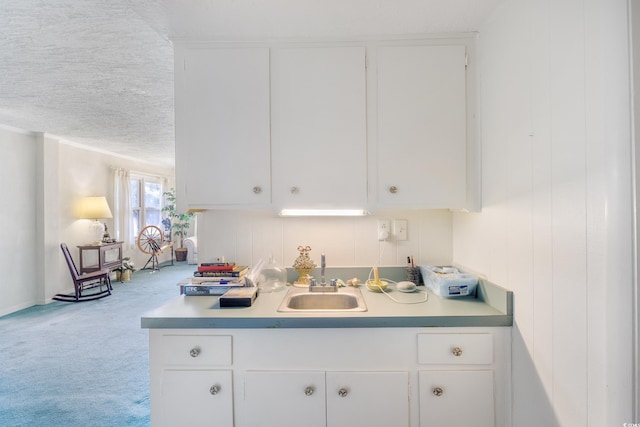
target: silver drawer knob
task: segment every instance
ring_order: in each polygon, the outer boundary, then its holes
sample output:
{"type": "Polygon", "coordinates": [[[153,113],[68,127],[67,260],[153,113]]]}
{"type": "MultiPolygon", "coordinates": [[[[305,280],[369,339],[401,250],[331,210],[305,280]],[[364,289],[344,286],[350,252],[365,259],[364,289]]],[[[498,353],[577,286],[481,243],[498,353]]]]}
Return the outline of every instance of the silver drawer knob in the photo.
{"type": "Polygon", "coordinates": [[[461,356],[462,354],[462,349],[459,347],[454,347],[452,350],[452,354],[457,357],[461,356]]]}
{"type": "Polygon", "coordinates": [[[290,193],[293,194],[298,194],[299,192],[299,188],[295,186],[290,188],[290,193]]]}
{"type": "Polygon", "coordinates": [[[433,393],[435,396],[439,396],[443,395],[444,391],[441,387],[437,387],[433,388],[433,393]]]}
{"type": "Polygon", "coordinates": [[[310,386],[309,386],[307,387],[306,387],[304,392],[306,396],[310,396],[313,395],[314,391],[314,387],[310,386]]]}
{"type": "Polygon", "coordinates": [[[398,192],[398,188],[395,186],[390,186],[389,188],[389,192],[392,194],[396,194],[398,192]]]}
{"type": "Polygon", "coordinates": [[[220,386],[216,385],[212,385],[210,389],[210,393],[213,395],[217,395],[220,390],[220,386]]]}
{"type": "Polygon", "coordinates": [[[252,190],[254,194],[260,194],[262,191],[261,187],[259,186],[254,186],[252,190]]]}
{"type": "Polygon", "coordinates": [[[338,395],[341,397],[346,397],[348,394],[348,390],[344,388],[342,388],[338,391],[338,395]]]}
{"type": "Polygon", "coordinates": [[[199,347],[195,347],[191,349],[189,353],[191,357],[196,357],[200,354],[200,350],[201,351],[199,347]]]}

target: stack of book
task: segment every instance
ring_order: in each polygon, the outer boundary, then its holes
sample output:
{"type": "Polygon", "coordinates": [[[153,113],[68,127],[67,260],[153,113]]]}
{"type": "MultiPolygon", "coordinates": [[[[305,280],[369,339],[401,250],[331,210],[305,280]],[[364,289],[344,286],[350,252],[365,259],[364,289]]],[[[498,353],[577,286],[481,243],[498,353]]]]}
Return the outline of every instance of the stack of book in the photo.
{"type": "Polygon", "coordinates": [[[181,294],[188,295],[222,295],[230,289],[245,286],[245,276],[249,269],[249,266],[242,266],[231,263],[201,263],[193,274],[193,277],[179,283],[181,294]]]}

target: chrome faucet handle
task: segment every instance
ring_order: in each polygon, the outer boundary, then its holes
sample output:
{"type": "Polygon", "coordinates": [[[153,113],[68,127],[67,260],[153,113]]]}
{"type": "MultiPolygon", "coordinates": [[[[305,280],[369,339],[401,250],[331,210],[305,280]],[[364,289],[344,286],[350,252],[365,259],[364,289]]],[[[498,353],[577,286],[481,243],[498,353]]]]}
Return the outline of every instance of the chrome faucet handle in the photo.
{"type": "Polygon", "coordinates": [[[318,284],[314,277],[310,282],[309,289],[308,287],[309,292],[337,292],[338,288],[336,279],[331,279],[331,285],[324,283],[318,284]]]}

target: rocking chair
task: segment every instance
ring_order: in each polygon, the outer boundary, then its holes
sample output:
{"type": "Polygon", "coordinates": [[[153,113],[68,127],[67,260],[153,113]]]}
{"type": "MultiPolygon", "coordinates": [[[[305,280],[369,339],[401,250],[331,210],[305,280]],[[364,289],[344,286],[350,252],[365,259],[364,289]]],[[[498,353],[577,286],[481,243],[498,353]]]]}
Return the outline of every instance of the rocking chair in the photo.
{"type": "Polygon", "coordinates": [[[76,302],[94,300],[102,298],[111,295],[112,288],[110,278],[110,270],[104,269],[83,274],[79,274],[74,262],[65,243],[61,243],[60,247],[63,253],[71,274],[75,290],[74,294],[56,294],[52,299],[60,301],[72,302],[76,302]],[[84,293],[85,290],[99,288],[89,293],[84,293]]]}

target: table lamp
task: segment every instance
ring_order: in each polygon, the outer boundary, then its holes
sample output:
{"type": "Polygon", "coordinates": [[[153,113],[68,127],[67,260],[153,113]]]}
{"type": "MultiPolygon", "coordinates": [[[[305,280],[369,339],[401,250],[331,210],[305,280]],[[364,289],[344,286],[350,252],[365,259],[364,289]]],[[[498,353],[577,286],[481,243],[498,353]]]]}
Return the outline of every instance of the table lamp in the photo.
{"type": "Polygon", "coordinates": [[[80,200],[78,207],[78,218],[85,219],[93,219],[91,226],[92,243],[97,244],[101,243],[105,229],[105,225],[99,219],[112,218],[112,214],[106,199],[104,196],[94,196],[92,197],[86,197],[80,200]]]}

